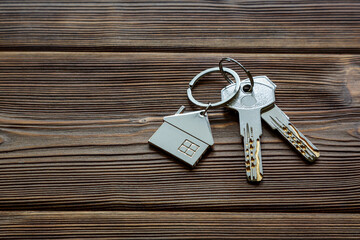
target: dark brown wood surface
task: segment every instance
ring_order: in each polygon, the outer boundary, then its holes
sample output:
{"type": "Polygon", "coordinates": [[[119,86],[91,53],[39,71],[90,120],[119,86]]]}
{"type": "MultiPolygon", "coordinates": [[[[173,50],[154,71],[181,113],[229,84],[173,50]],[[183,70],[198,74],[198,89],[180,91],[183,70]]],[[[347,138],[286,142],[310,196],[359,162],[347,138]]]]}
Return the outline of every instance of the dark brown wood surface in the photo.
{"type": "MultiPolygon", "coordinates": [[[[9,239],[41,238],[45,239],[86,238],[112,239],[116,238],[195,239],[213,238],[224,239],[360,239],[360,195],[360,5],[359,1],[297,1],[199,1],[175,2],[61,1],[0,1],[0,212],[0,238],[9,239]],[[281,137],[264,124],[262,140],[264,179],[260,185],[247,184],[237,114],[223,109],[212,110],[209,115],[216,145],[192,171],[146,142],[160,125],[164,116],[172,114],[183,104],[189,110],[198,109],[187,101],[186,88],[193,76],[204,69],[215,66],[220,59],[227,56],[240,60],[254,75],[266,75],[277,85],[276,102],[287,114],[295,125],[320,149],[321,156],[315,164],[307,164],[281,137]]],[[[196,97],[204,101],[219,99],[219,91],[226,83],[219,74],[214,74],[196,88],[196,97]]]]}
{"type": "Polygon", "coordinates": [[[299,51],[318,49],[317,51],[359,51],[360,43],[360,35],[359,19],[360,5],[358,0],[300,1],[256,1],[252,0],[238,1],[157,1],[73,0],[52,1],[24,0],[2,0],[0,4],[0,26],[1,30],[0,47],[11,49],[18,47],[42,49],[83,48],[87,50],[126,50],[142,51],[146,49],[175,49],[181,51],[195,49],[210,51],[217,49],[221,51],[226,50],[231,53],[235,51],[257,51],[273,49],[295,49],[299,51]]]}
{"type": "Polygon", "coordinates": [[[16,211],[14,212],[3,212],[0,218],[2,229],[0,237],[8,239],[26,239],[30,236],[37,239],[63,239],[74,238],[78,239],[98,237],[102,239],[117,239],[121,238],[128,239],[322,239],[326,240],[333,239],[358,239],[360,224],[359,214],[339,214],[317,213],[312,214],[266,213],[185,212],[147,211],[140,211],[76,212],[72,213],[66,212],[28,212],[16,211]],[[19,232],[20,228],[24,232],[19,232]]]}

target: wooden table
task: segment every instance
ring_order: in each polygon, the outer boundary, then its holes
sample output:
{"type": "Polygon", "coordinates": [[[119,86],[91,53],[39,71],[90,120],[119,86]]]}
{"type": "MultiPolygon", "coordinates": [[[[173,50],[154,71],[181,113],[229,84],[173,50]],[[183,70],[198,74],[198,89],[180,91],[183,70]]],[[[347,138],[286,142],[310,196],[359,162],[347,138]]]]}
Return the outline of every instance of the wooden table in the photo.
{"type": "MultiPolygon", "coordinates": [[[[154,1],[76,0],[48,1],[5,0],[0,2],[0,120],[0,231],[1,239],[64,239],[68,238],[135,239],[360,239],[360,1],[208,1],[154,1]],[[220,58],[228,56],[237,59],[256,75],[266,75],[277,84],[277,104],[286,112],[293,122],[321,151],[321,156],[315,164],[308,164],[276,133],[264,124],[262,140],[264,179],[258,186],[246,182],[242,141],[239,134],[238,116],[234,113],[220,108],[209,113],[215,143],[213,150],[192,170],[147,144],[147,140],[160,125],[164,116],[172,114],[183,104],[188,110],[198,109],[188,102],[186,94],[187,85],[194,75],[206,68],[216,66],[220,58]]],[[[215,73],[206,84],[200,84],[195,96],[204,101],[218,99],[220,89],[227,83],[215,73]]]]}

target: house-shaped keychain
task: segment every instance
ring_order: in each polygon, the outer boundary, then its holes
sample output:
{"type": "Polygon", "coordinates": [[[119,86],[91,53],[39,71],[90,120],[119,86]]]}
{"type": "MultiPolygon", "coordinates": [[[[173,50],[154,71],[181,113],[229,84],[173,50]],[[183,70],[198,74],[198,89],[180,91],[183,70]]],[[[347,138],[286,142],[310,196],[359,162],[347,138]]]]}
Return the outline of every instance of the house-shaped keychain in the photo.
{"type": "Polygon", "coordinates": [[[194,167],[205,152],[210,147],[214,144],[210,124],[207,116],[203,110],[181,114],[185,107],[182,105],[175,115],[168,116],[164,118],[164,122],[148,141],[149,143],[162,149],[177,158],[183,161],[192,167],[194,167]]]}

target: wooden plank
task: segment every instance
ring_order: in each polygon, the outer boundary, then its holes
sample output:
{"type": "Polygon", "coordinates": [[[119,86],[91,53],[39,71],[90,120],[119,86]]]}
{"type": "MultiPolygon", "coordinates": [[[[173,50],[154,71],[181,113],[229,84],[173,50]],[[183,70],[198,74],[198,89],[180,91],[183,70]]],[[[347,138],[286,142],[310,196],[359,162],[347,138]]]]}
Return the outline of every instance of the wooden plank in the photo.
{"type": "MultiPolygon", "coordinates": [[[[136,53],[10,52],[1,52],[0,60],[0,210],[37,209],[97,209],[118,210],[135,209],[221,210],[288,211],[340,211],[359,212],[360,143],[359,138],[360,101],[359,82],[359,55],[335,55],[235,54],[231,56],[242,61],[256,76],[265,74],[277,84],[277,103],[290,117],[296,125],[321,151],[321,158],[313,165],[306,164],[280,137],[265,126],[263,130],[262,151],[265,177],[261,185],[251,185],[246,182],[242,147],[236,114],[219,108],[209,114],[216,146],[194,170],[189,170],[175,160],[147,144],[147,140],[160,125],[163,116],[173,113],[182,103],[193,109],[187,101],[186,88],[190,79],[201,70],[214,66],[224,54],[136,53]]],[[[203,100],[216,98],[225,82],[216,74],[207,79],[210,84],[200,84],[196,96],[203,100]]]]}
{"type": "Polygon", "coordinates": [[[243,51],[283,51],[322,51],[329,49],[336,49],[340,52],[346,51],[350,53],[359,49],[360,45],[360,2],[355,0],[340,1],[316,1],[306,0],[290,2],[286,0],[272,1],[229,1],[225,2],[207,1],[183,1],[179,3],[168,1],[115,1],[111,0],[101,1],[96,0],[58,1],[12,0],[0,2],[0,47],[4,49],[85,49],[90,51],[97,50],[134,50],[138,51],[147,50],[196,50],[207,51],[220,50],[243,51]]]}
{"type": "Polygon", "coordinates": [[[100,239],[218,239],[340,239],[358,239],[360,232],[360,214],[338,214],[310,213],[306,214],[300,213],[240,213],[206,212],[137,212],[130,211],[120,212],[115,211],[107,212],[17,212],[1,212],[0,219],[0,237],[8,239],[75,239],[83,238],[100,239]]]}

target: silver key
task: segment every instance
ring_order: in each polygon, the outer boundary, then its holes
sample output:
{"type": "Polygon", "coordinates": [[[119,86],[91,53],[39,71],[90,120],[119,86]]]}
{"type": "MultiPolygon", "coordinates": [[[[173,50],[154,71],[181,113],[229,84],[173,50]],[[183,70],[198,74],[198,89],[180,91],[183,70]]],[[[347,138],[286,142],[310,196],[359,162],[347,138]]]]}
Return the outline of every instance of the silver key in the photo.
{"type": "MultiPolygon", "coordinates": [[[[241,82],[241,89],[239,92],[237,97],[226,106],[229,108],[238,111],[239,115],[240,129],[240,133],[244,140],[245,161],[247,178],[251,182],[260,182],[263,177],[262,161],[260,143],[260,136],[262,135],[261,112],[264,108],[274,105],[275,99],[275,93],[276,85],[269,79],[265,76],[254,77],[254,84],[252,92],[246,92],[246,85],[250,85],[249,78],[241,82]]],[[[233,92],[234,84],[232,84],[222,89],[222,99],[226,99],[229,94],[233,92]]]]}
{"type": "Polygon", "coordinates": [[[303,155],[306,160],[310,162],[314,162],[320,155],[319,150],[299,131],[289,120],[289,118],[278,106],[274,105],[274,107],[262,113],[261,118],[266,122],[275,130],[276,129],[299,153],[303,155]]]}

